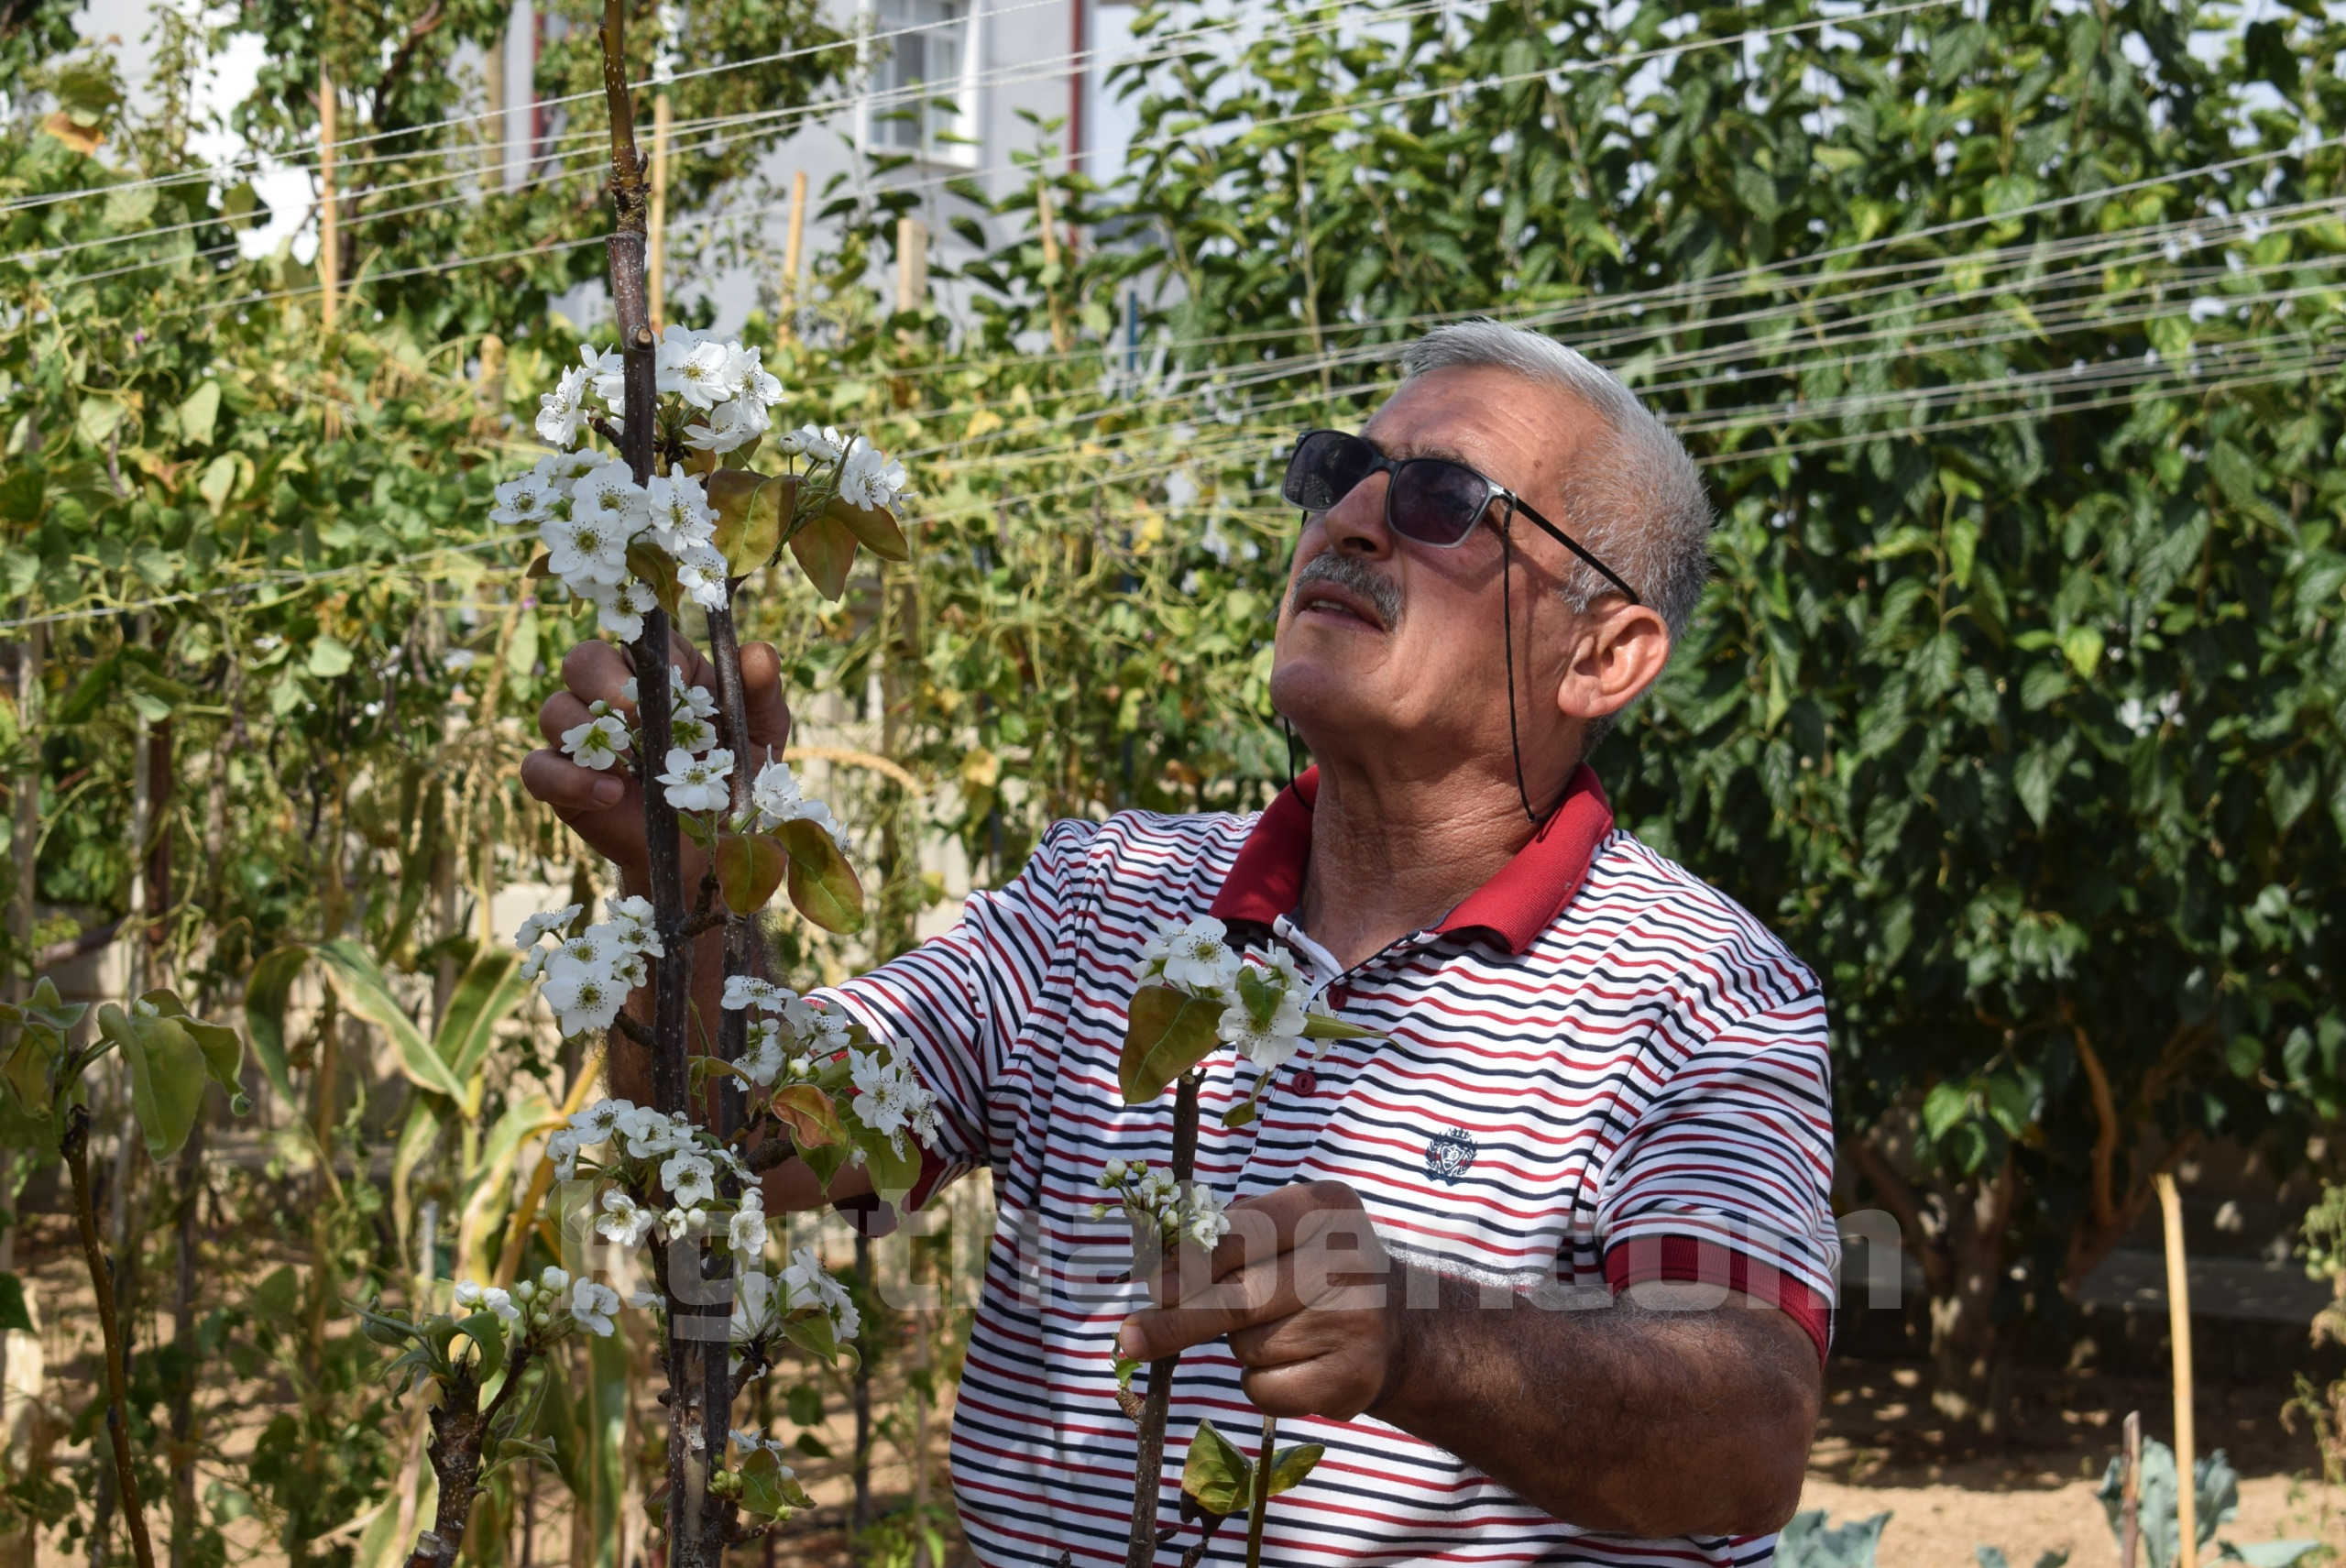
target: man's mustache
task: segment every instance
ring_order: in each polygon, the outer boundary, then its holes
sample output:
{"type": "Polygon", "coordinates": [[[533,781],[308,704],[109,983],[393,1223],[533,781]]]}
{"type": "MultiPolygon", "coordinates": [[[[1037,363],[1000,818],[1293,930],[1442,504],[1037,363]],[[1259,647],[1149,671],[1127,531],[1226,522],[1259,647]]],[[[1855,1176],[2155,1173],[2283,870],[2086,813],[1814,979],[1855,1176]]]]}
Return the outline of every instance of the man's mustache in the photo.
{"type": "Polygon", "coordinates": [[[1398,630],[1402,610],[1401,590],[1388,578],[1376,572],[1357,556],[1332,550],[1317,554],[1298,572],[1290,595],[1289,609],[1291,614],[1298,607],[1302,591],[1312,583],[1326,582],[1349,589],[1369,602],[1386,630],[1398,630]]]}

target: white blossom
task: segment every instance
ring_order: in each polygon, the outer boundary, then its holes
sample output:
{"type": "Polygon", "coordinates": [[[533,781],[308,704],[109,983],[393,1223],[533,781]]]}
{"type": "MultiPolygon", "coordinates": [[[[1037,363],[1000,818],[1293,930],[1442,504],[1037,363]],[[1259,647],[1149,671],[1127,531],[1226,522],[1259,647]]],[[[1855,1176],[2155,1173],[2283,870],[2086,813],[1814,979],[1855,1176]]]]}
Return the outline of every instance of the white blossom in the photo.
{"type": "Polygon", "coordinates": [[[573,487],[570,512],[574,518],[606,521],[618,530],[622,549],[634,533],[651,524],[650,494],[635,482],[630,466],[616,458],[582,476],[573,487]]]}
{"type": "Polygon", "coordinates": [[[608,771],[630,746],[627,727],[617,716],[611,715],[591,719],[561,732],[561,750],[579,765],[596,771],[608,771]]]}
{"type": "Polygon", "coordinates": [[[581,362],[588,376],[595,394],[615,414],[622,411],[624,407],[624,358],[617,349],[598,351],[582,344],[580,350],[581,362]]]}
{"type": "Polygon", "coordinates": [[[729,602],[728,577],[730,570],[726,556],[709,543],[688,544],[678,556],[677,581],[682,592],[707,609],[725,610],[729,602]]]}
{"type": "Polygon", "coordinates": [[[681,1208],[697,1209],[715,1198],[715,1167],[709,1159],[696,1150],[685,1149],[671,1156],[662,1164],[661,1180],[681,1208]]]}
{"type": "Polygon", "coordinates": [[[659,776],[668,804],[679,811],[714,811],[723,809],[730,799],[726,782],[732,771],[732,752],[718,747],[698,759],[681,748],[674,748],[666,757],[666,772],[659,776]]]}
{"type": "Polygon", "coordinates": [[[680,558],[690,545],[709,543],[718,520],[708,505],[700,480],[694,476],[681,475],[652,477],[647,487],[647,503],[652,540],[664,553],[680,558]]]}
{"type": "Polygon", "coordinates": [[[553,515],[563,497],[540,473],[535,470],[497,486],[492,493],[496,503],[489,512],[490,521],[506,525],[536,525],[553,515]]]}
{"type": "Polygon", "coordinates": [[[640,579],[631,577],[615,586],[595,585],[585,596],[597,608],[597,630],[630,642],[641,635],[643,617],[658,605],[655,590],[640,579]]]}
{"type": "Polygon", "coordinates": [[[560,1292],[569,1285],[572,1277],[558,1265],[550,1264],[542,1270],[537,1284],[542,1290],[550,1293],[560,1292]]]}
{"type": "Polygon", "coordinates": [[[814,462],[837,462],[844,454],[849,441],[834,427],[817,428],[810,423],[782,438],[778,444],[785,455],[803,455],[814,462]]]}
{"type": "Polygon", "coordinates": [[[596,1102],[572,1115],[566,1124],[589,1142],[599,1143],[607,1140],[613,1135],[622,1114],[634,1109],[633,1103],[624,1099],[606,1097],[596,1102]]]}
{"type": "Polygon", "coordinates": [[[508,1323],[518,1321],[521,1315],[510,1292],[499,1287],[479,1285],[471,1281],[459,1281],[455,1288],[455,1305],[469,1311],[488,1310],[508,1323]]]}
{"type": "Polygon", "coordinates": [[[735,451],[762,435],[769,426],[771,414],[765,403],[744,394],[717,405],[701,421],[685,425],[683,433],[686,445],[695,450],[721,454],[735,451]]]}
{"type": "Polygon", "coordinates": [[[597,1233],[622,1247],[632,1248],[640,1245],[658,1220],[655,1212],[638,1204],[627,1194],[615,1188],[602,1193],[601,1205],[605,1212],[595,1221],[597,1233]]]}
{"type": "Polygon", "coordinates": [[[613,1316],[619,1309],[619,1297],[610,1287],[593,1280],[580,1279],[573,1285],[569,1309],[572,1317],[583,1327],[597,1336],[608,1337],[614,1332],[613,1316]]]}
{"type": "Polygon", "coordinates": [[[532,475],[547,487],[562,503],[566,504],[573,493],[576,480],[585,475],[605,466],[608,459],[603,455],[587,447],[576,450],[551,453],[541,458],[532,470],[532,475]]]}
{"type": "Polygon", "coordinates": [[[544,1154],[558,1180],[568,1182],[576,1178],[578,1156],[587,1140],[576,1130],[565,1129],[555,1132],[548,1140],[544,1154]]]}
{"type": "Polygon", "coordinates": [[[785,1023],[801,1041],[819,1053],[832,1057],[851,1047],[851,1022],[842,1010],[815,1001],[792,999],[783,1009],[785,1023]]]}
{"type": "Polygon", "coordinates": [[[1160,978],[1168,984],[1196,995],[1220,995],[1234,981],[1241,959],[1227,941],[1227,927],[1219,920],[1207,916],[1178,927],[1168,927],[1143,947],[1144,978],[1160,978]]]}
{"type": "Polygon", "coordinates": [[[663,956],[663,949],[654,925],[654,911],[649,900],[640,895],[630,895],[615,900],[609,906],[610,924],[618,930],[622,940],[652,956],[663,956]]]}
{"type": "Polygon", "coordinates": [[[548,444],[566,450],[574,444],[585,418],[584,399],[590,378],[590,371],[583,365],[565,371],[552,390],[542,394],[535,422],[536,433],[548,444]]]}
{"type": "Polygon", "coordinates": [[[517,949],[525,951],[538,945],[546,934],[569,926],[582,913],[583,905],[574,903],[554,911],[537,914],[526,918],[515,934],[514,942],[517,949]]]}
{"type": "Polygon", "coordinates": [[[892,509],[906,493],[904,487],[905,473],[901,464],[890,459],[859,434],[843,454],[837,483],[839,496],[852,506],[867,509],[892,509]]]}
{"type": "Polygon", "coordinates": [[[629,1157],[640,1159],[657,1157],[683,1146],[688,1146],[692,1141],[689,1126],[679,1127],[675,1119],[649,1106],[630,1106],[617,1117],[615,1126],[629,1157]]]}
{"type": "Polygon", "coordinates": [[[731,1324],[732,1338],[740,1341],[754,1340],[768,1332],[774,1299],[773,1280],[762,1270],[752,1268],[742,1271],[738,1277],[731,1324]]]}
{"type": "Polygon", "coordinates": [[[867,1053],[849,1050],[851,1079],[859,1093],[852,1104],[860,1119],[872,1131],[891,1139],[901,1152],[904,1147],[903,1133],[908,1129],[926,1141],[933,1140],[937,1133],[933,1096],[913,1078],[906,1065],[899,1060],[883,1060],[877,1052],[867,1053]]]}
{"type": "Polygon", "coordinates": [[[1204,1182],[1193,1181],[1189,1186],[1182,1228],[1188,1238],[1202,1247],[1211,1248],[1230,1228],[1222,1201],[1204,1182]]]}
{"type": "Polygon", "coordinates": [[[831,1316],[837,1335],[842,1339],[852,1338],[860,1328],[860,1317],[845,1288],[823,1269],[813,1247],[809,1245],[795,1249],[783,1277],[789,1309],[813,1308],[831,1316]]]}
{"type": "Polygon", "coordinates": [[[548,567],[576,593],[589,597],[597,586],[615,587],[630,576],[626,560],[627,535],[620,524],[598,516],[575,515],[571,517],[550,519],[541,525],[539,532],[549,552],[548,567]]]}
{"type": "Polygon", "coordinates": [[[654,358],[657,391],[676,396],[692,408],[707,410],[732,396],[736,385],[729,382],[726,374],[730,357],[725,345],[680,324],[670,324],[663,333],[654,358]]]}
{"type": "Polygon", "coordinates": [[[780,1010],[798,1000],[795,992],[753,976],[735,974],[727,977],[720,999],[721,1007],[729,1010],[740,1010],[753,1007],[769,1011],[780,1010]]]}
{"type": "Polygon", "coordinates": [[[707,751],[715,745],[717,735],[716,728],[707,718],[687,712],[674,714],[671,722],[671,745],[696,755],[707,751]]]}
{"type": "Polygon", "coordinates": [[[578,963],[558,955],[546,965],[543,994],[555,1013],[558,1027],[565,1036],[611,1026],[629,991],[607,970],[578,963]]]}
{"type": "Polygon", "coordinates": [[[768,1233],[766,1215],[754,1201],[755,1189],[744,1195],[741,1207],[735,1212],[729,1222],[729,1244],[736,1255],[742,1257],[753,1259],[762,1256],[768,1233]]]}

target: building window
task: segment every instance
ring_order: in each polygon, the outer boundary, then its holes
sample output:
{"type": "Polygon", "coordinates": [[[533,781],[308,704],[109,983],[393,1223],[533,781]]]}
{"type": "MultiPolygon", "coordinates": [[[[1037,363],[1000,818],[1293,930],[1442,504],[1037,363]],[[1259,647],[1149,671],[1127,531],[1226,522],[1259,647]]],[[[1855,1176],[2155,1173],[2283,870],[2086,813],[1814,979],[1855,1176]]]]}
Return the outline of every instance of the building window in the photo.
{"type": "Polygon", "coordinates": [[[973,149],[956,139],[970,137],[972,116],[967,78],[972,61],[970,0],[874,0],[873,25],[876,35],[898,34],[882,38],[875,48],[882,52],[873,85],[880,97],[872,105],[872,139],[877,146],[955,161],[969,161],[973,149]]]}

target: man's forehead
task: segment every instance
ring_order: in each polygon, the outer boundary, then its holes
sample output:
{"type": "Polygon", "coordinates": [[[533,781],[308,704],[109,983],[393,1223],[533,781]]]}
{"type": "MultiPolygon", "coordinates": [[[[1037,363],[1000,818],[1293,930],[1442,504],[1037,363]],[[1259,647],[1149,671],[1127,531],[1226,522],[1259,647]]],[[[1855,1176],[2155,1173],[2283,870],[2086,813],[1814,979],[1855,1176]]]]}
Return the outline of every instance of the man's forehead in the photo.
{"type": "Polygon", "coordinates": [[[1525,466],[1538,469],[1577,446],[1581,411],[1567,396],[1499,368],[1441,371],[1409,380],[1369,418],[1360,433],[1381,453],[1392,458],[1435,457],[1461,463],[1507,482],[1499,468],[1514,472],[1518,482],[1530,477],[1525,466]]]}

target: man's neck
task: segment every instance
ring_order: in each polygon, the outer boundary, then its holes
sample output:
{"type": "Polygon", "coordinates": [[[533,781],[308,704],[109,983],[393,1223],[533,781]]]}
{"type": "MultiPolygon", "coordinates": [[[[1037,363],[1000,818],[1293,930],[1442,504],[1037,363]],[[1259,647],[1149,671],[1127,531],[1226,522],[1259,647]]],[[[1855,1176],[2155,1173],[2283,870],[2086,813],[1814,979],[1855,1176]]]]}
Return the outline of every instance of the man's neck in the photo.
{"type": "Polygon", "coordinates": [[[1434,924],[1498,872],[1526,843],[1533,833],[1512,784],[1453,775],[1396,781],[1323,763],[1312,817],[1310,847],[1299,913],[1303,929],[1349,970],[1399,938],[1434,924]]]}

